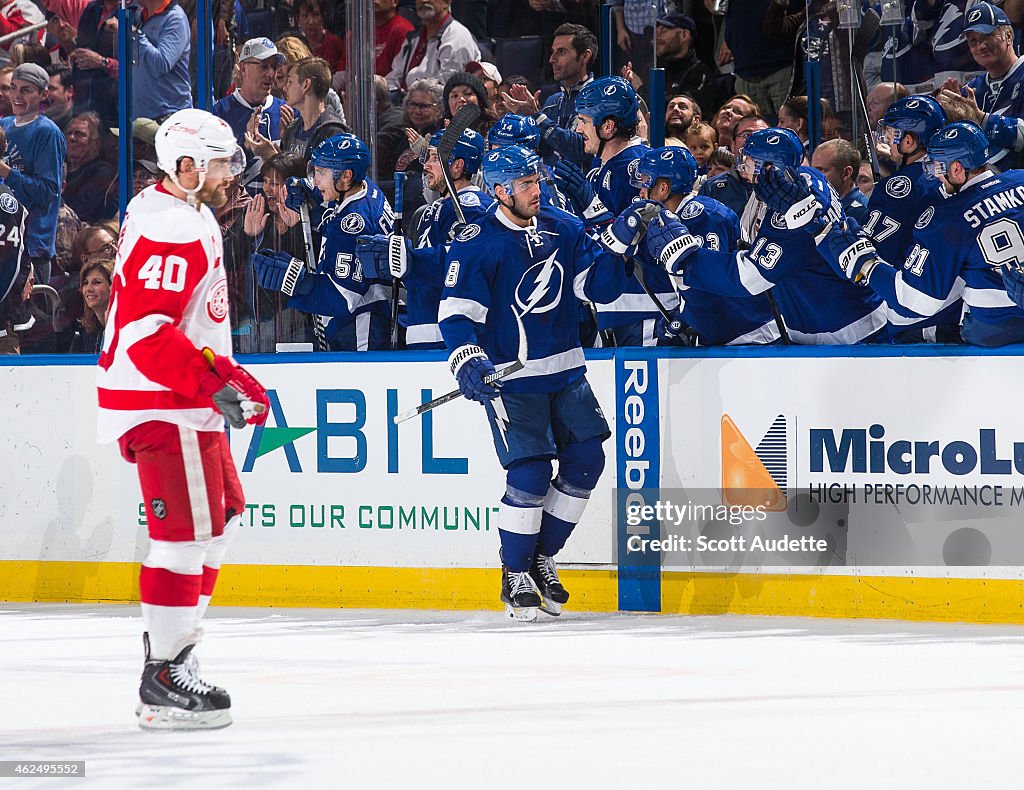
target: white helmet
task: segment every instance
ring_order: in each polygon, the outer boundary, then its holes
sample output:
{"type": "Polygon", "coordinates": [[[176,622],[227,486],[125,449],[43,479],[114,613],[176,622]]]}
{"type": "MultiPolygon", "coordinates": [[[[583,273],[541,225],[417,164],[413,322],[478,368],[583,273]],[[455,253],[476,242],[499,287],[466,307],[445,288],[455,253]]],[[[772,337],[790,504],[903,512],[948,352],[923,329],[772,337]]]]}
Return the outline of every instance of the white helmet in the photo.
{"type": "Polygon", "coordinates": [[[156,133],[155,144],[158,167],[177,184],[178,164],[183,157],[191,157],[200,176],[200,183],[196,190],[189,190],[190,196],[201,187],[209,170],[210,161],[226,158],[232,176],[240,174],[244,168],[244,156],[229,125],[221,119],[201,109],[184,109],[174,113],[161,124],[156,133]]]}

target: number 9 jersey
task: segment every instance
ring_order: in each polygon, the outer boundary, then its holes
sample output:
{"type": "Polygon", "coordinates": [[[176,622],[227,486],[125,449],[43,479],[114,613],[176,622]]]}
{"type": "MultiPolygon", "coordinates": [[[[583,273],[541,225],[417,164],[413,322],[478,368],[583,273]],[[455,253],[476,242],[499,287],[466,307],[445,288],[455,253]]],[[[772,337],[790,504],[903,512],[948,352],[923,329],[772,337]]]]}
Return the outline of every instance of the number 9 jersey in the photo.
{"type": "Polygon", "coordinates": [[[210,369],[199,350],[208,347],[218,356],[230,356],[232,351],[227,288],[221,231],[210,209],[203,205],[198,210],[170,194],[159,184],[145,189],[130,202],[118,243],[107,321],[97,375],[99,409],[97,430],[99,442],[115,441],[132,427],[154,419],[201,431],[222,431],[225,420],[208,398],[198,393],[199,381],[210,369]]]}

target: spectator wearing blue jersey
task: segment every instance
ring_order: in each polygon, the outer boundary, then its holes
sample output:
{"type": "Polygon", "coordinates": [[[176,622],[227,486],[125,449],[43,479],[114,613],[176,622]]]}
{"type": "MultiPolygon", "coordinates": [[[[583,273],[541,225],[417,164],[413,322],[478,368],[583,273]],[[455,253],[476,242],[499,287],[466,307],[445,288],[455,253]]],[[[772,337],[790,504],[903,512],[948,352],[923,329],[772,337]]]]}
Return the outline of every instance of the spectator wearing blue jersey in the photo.
{"type": "Polygon", "coordinates": [[[14,115],[0,119],[0,125],[7,137],[8,145],[4,159],[0,163],[0,176],[11,189],[18,200],[28,211],[24,248],[34,267],[38,282],[45,283],[50,280],[51,262],[55,255],[55,242],[66,151],[65,138],[56,125],[40,113],[40,104],[46,92],[49,78],[45,70],[38,65],[25,63],[15,68],[12,77],[11,103],[14,115]]]}
{"type": "Polygon", "coordinates": [[[576,115],[575,104],[579,92],[594,79],[592,70],[598,54],[598,41],[593,32],[581,25],[566,23],[555,29],[549,61],[554,78],[559,84],[559,91],[548,98],[541,110],[539,106],[540,91],[532,94],[525,85],[514,85],[501,96],[508,111],[518,114],[534,116],[541,133],[539,152],[547,166],[553,167],[559,159],[564,159],[582,168],[589,165],[589,156],[585,153],[583,136],[571,128],[576,115]]]}
{"type": "Polygon", "coordinates": [[[228,123],[246,156],[246,168],[242,176],[242,183],[251,193],[258,192],[262,159],[252,150],[261,148],[268,141],[275,144],[280,141],[282,126],[282,111],[286,122],[291,120],[291,109],[283,111],[284,101],[271,95],[277,66],[284,61],[273,42],[266,38],[255,38],[245,42],[241,50],[237,70],[240,79],[234,91],[216,102],[211,112],[228,123]]]}
{"type": "Polygon", "coordinates": [[[867,199],[857,186],[856,180],[860,163],[860,155],[856,147],[846,140],[833,139],[824,141],[816,148],[812,157],[812,166],[823,174],[830,185],[840,197],[846,215],[854,220],[860,225],[864,225],[867,220],[867,199]]]}
{"type": "Polygon", "coordinates": [[[133,74],[135,89],[132,93],[133,103],[132,109],[135,117],[148,118],[161,122],[176,111],[193,107],[188,66],[191,43],[190,25],[185,13],[174,0],[138,0],[142,10],[140,19],[132,37],[135,63],[133,74]]]}
{"type": "Polygon", "coordinates": [[[990,163],[1001,171],[1022,165],[1021,153],[1024,149],[1024,63],[1024,57],[1018,57],[1014,45],[1014,31],[1009,18],[1003,10],[989,3],[980,2],[967,12],[964,32],[970,52],[978,66],[983,67],[987,73],[972,80],[961,89],[956,78],[947,79],[943,84],[942,97],[960,93],[967,97],[968,119],[982,126],[993,148],[990,163]]]}

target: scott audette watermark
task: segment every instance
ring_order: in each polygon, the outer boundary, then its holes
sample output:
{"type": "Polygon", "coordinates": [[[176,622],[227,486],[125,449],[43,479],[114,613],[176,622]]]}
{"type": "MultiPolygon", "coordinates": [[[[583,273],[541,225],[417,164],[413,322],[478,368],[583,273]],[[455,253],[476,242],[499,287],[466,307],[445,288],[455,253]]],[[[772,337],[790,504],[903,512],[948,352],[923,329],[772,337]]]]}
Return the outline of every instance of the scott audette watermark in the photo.
{"type": "Polygon", "coordinates": [[[787,534],[779,537],[768,538],[760,536],[749,537],[736,535],[724,538],[712,538],[701,534],[694,538],[678,535],[672,535],[659,539],[649,539],[636,535],[630,536],[626,543],[627,553],[648,552],[689,552],[695,550],[701,552],[750,552],[758,551],[774,553],[791,552],[823,552],[829,547],[826,539],[809,536],[791,537],[787,534]]]}

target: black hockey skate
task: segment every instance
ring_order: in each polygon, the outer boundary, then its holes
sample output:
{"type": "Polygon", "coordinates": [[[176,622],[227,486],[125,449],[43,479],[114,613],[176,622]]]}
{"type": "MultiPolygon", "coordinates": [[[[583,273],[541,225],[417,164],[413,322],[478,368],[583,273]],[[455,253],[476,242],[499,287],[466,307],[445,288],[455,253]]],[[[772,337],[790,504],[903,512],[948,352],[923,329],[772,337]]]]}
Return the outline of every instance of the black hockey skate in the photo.
{"type": "Polygon", "coordinates": [[[146,730],[184,730],[219,729],[231,724],[230,697],[224,689],[206,683],[198,677],[198,663],[191,653],[196,645],[188,645],[172,660],[151,660],[148,634],[144,634],[146,661],[140,685],[140,705],[136,712],[139,717],[139,726],[146,730]]]}
{"type": "Polygon", "coordinates": [[[541,599],[531,578],[529,572],[515,572],[502,565],[502,582],[501,599],[505,604],[505,614],[515,621],[531,622],[536,620],[538,609],[541,605],[541,599]]]}
{"type": "Polygon", "coordinates": [[[529,573],[541,597],[540,609],[549,615],[556,616],[560,615],[563,605],[568,601],[570,596],[560,581],[554,559],[545,555],[536,554],[532,563],[529,573]]]}

